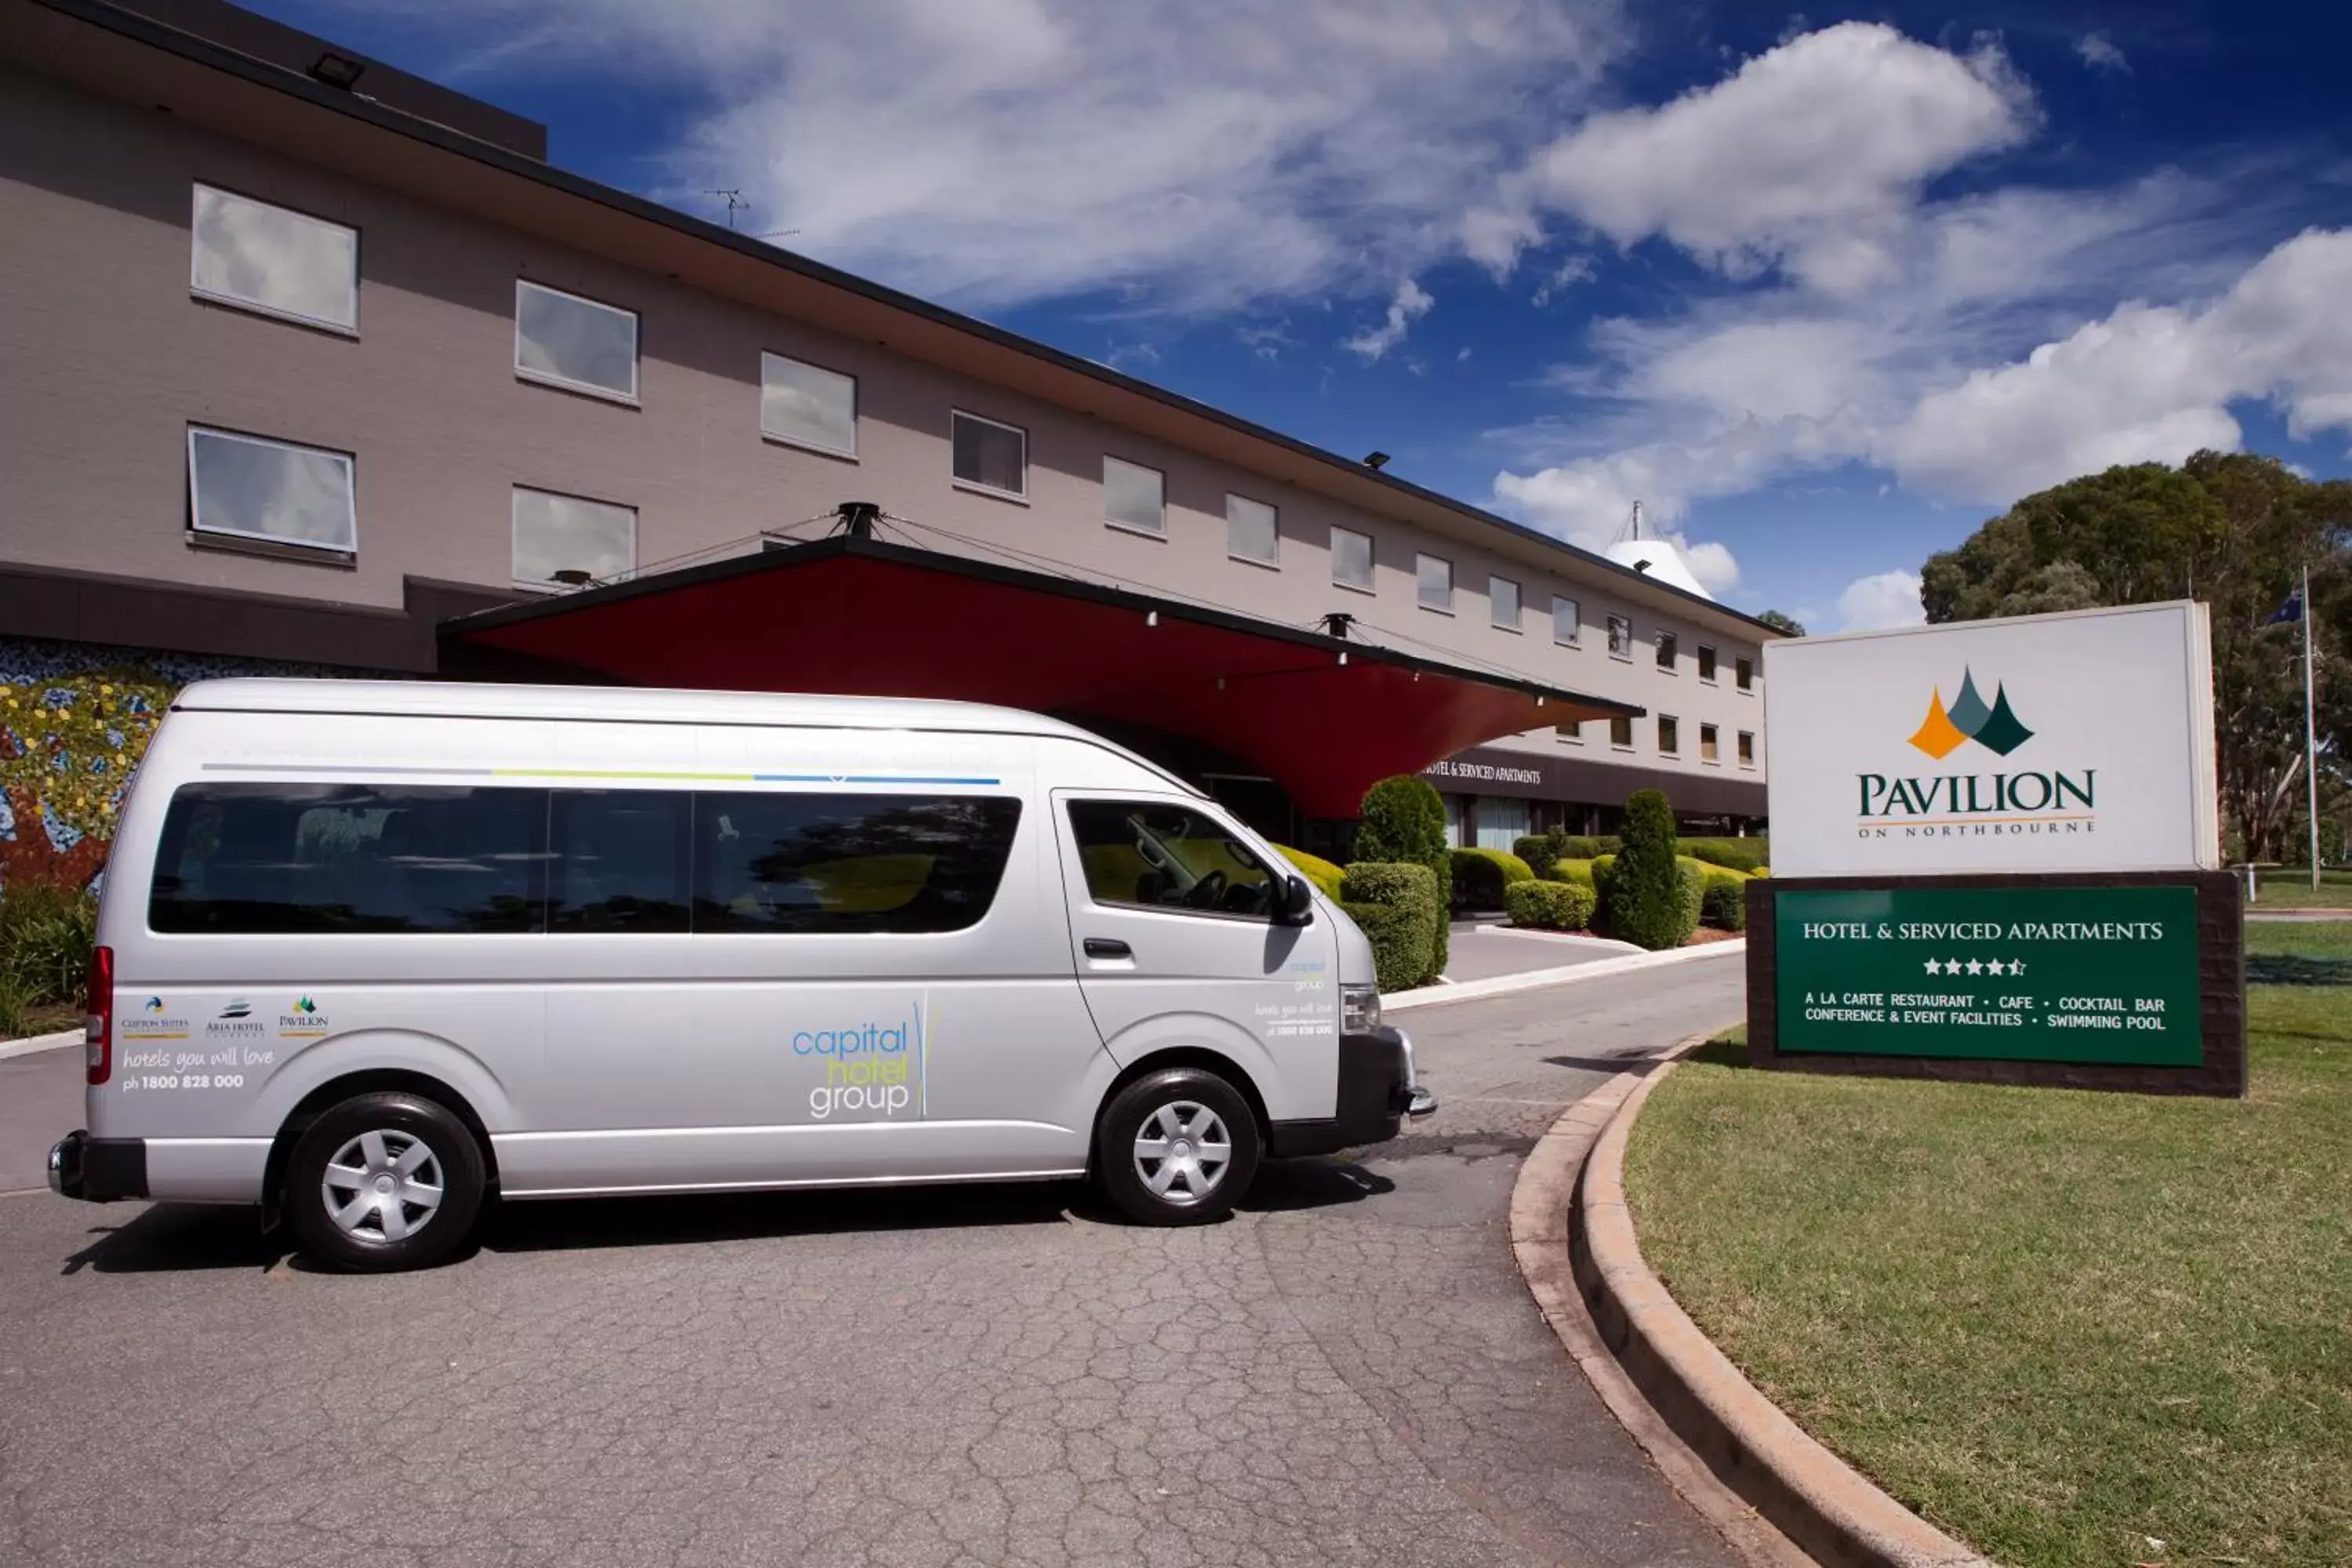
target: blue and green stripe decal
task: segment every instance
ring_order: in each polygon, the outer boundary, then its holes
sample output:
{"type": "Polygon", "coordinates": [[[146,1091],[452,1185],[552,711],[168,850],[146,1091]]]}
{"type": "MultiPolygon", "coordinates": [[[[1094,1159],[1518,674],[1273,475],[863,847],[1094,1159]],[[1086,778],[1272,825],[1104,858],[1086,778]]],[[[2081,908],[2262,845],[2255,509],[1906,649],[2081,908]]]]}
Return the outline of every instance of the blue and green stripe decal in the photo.
{"type": "Polygon", "coordinates": [[[998,777],[883,773],[771,773],[751,771],[559,768],[488,768],[453,766],[225,763],[204,763],[205,771],[311,773],[378,776],[382,775],[531,779],[638,780],[701,783],[752,783],[950,786],[999,786],[1003,782],[998,777]]]}

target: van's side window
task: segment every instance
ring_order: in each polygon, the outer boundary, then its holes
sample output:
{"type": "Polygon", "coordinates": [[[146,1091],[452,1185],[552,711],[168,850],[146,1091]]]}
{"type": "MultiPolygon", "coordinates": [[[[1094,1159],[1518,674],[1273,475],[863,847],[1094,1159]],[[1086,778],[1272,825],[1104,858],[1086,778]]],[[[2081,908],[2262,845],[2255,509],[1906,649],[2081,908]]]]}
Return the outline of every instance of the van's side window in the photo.
{"type": "Polygon", "coordinates": [[[692,797],[685,792],[562,790],[551,795],[551,862],[548,927],[562,932],[687,932],[689,929],[689,828],[692,797]]]}
{"type": "Polygon", "coordinates": [[[695,928],[698,932],[928,933],[963,930],[976,924],[989,911],[1009,858],[1020,816],[1020,800],[1003,796],[938,796],[761,793],[696,795],[694,834],[695,928]]]}
{"type": "Polygon", "coordinates": [[[1272,913],[1276,879],[1255,855],[1208,816],[1182,806],[1142,802],[1073,801],[1068,809],[1090,896],[1097,902],[1268,919],[1272,913]]]}
{"type": "Polygon", "coordinates": [[[150,926],[158,932],[263,933],[443,931],[517,932],[540,930],[546,792],[531,789],[257,783],[197,785],[177,790],[168,810],[150,900],[150,926]]]}

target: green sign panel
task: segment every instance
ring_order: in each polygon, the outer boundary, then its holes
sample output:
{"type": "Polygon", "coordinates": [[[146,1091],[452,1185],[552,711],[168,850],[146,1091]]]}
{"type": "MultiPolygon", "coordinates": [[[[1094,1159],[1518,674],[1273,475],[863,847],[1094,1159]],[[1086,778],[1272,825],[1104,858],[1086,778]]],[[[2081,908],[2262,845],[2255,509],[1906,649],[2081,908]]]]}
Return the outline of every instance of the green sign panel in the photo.
{"type": "Polygon", "coordinates": [[[1776,896],[1778,1047],[1780,1051],[2196,1068],[2202,1060],[2195,889],[2190,887],[2118,887],[1782,891],[1776,896]]]}

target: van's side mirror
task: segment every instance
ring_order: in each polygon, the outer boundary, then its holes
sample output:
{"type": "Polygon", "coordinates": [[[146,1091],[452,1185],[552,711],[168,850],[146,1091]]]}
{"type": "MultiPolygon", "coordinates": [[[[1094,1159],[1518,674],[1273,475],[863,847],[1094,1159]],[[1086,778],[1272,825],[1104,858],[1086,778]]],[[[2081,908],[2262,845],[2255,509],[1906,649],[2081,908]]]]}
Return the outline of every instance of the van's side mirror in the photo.
{"type": "Polygon", "coordinates": [[[1309,925],[1312,921],[1313,903],[1311,889],[1304,879],[1297,875],[1290,875],[1283,885],[1276,915],[1276,923],[1285,926],[1297,927],[1309,925]]]}

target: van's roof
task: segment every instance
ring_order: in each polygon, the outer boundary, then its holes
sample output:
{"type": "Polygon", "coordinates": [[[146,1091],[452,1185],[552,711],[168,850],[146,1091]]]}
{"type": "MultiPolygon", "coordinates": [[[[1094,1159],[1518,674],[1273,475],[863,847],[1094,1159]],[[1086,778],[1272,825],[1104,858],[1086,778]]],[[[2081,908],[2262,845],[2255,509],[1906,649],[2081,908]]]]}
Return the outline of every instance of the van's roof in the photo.
{"type": "Polygon", "coordinates": [[[361,679],[205,679],[184,688],[172,705],[178,710],[357,714],[399,716],[738,724],[958,731],[1068,737],[1104,746],[1103,738],[1065,721],[1012,708],[947,700],[665,689],[361,679]]]}

